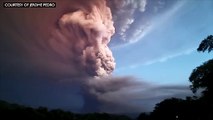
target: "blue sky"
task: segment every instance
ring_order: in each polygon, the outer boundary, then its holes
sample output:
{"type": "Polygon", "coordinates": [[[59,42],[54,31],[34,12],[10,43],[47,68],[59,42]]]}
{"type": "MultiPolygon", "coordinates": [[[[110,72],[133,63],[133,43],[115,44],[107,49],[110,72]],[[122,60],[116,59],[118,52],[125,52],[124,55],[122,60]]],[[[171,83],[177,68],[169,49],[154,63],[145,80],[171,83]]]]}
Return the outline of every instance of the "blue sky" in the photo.
{"type": "Polygon", "coordinates": [[[122,46],[112,47],[113,54],[114,54],[117,65],[113,75],[123,76],[124,75],[129,76],[133,76],[142,80],[155,84],[182,84],[186,85],[191,84],[187,81],[190,74],[195,67],[200,65],[207,60],[211,58],[211,53],[198,53],[196,49],[201,41],[209,35],[213,33],[213,27],[211,26],[213,19],[213,1],[209,0],[202,1],[196,0],[191,0],[187,1],[181,1],[174,6],[169,10],[163,14],[158,15],[151,20],[151,28],[147,31],[145,35],[136,42],[132,43],[128,43],[122,46]]]}
{"type": "Polygon", "coordinates": [[[116,69],[114,74],[117,75],[121,76],[125,75],[134,76],[137,78],[141,79],[144,81],[150,82],[156,84],[173,84],[188,85],[190,84],[188,80],[189,77],[193,69],[207,60],[211,58],[211,55],[207,53],[198,53],[195,51],[194,51],[191,53],[178,56],[171,58],[165,61],[161,61],[153,63],[146,65],[141,64],[133,66],[124,67],[118,68],[116,69]]]}

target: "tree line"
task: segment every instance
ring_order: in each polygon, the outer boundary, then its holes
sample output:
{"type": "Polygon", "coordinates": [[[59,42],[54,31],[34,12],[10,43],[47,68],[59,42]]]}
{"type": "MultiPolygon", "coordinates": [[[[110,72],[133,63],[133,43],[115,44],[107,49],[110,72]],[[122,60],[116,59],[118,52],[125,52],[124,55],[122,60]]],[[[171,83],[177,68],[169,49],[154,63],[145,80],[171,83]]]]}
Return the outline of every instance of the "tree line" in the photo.
{"type": "Polygon", "coordinates": [[[73,113],[69,111],[65,111],[60,109],[47,110],[49,109],[45,107],[40,107],[36,108],[28,107],[22,105],[14,104],[9,103],[5,101],[0,101],[0,119],[3,120],[131,120],[130,118],[124,115],[119,115],[104,113],[95,113],[81,114],[73,113]]]}

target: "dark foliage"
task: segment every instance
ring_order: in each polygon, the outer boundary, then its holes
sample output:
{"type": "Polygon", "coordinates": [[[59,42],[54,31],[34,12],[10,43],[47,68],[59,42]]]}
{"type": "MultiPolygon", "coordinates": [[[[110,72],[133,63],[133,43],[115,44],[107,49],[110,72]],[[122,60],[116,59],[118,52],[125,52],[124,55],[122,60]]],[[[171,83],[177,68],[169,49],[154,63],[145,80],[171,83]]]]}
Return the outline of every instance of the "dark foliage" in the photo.
{"type": "Polygon", "coordinates": [[[137,118],[137,120],[151,120],[151,118],[150,114],[146,113],[141,113],[137,118]]]}
{"type": "Polygon", "coordinates": [[[70,112],[64,111],[59,109],[49,110],[48,109],[44,107],[40,107],[36,109],[35,108],[27,107],[15,104],[10,104],[4,101],[0,101],[0,115],[1,115],[0,119],[3,120],[12,120],[16,119],[21,120],[130,120],[130,118],[124,115],[116,115],[104,113],[100,113],[82,114],[77,114],[70,112]]]}
{"type": "Polygon", "coordinates": [[[211,59],[209,60],[200,66],[198,66],[198,67],[194,69],[189,78],[189,79],[192,84],[190,87],[194,93],[199,89],[201,88],[204,89],[203,92],[203,96],[205,96],[211,98],[213,97],[212,94],[213,96],[213,59],[211,59]]]}
{"type": "Polygon", "coordinates": [[[199,100],[189,99],[184,100],[182,99],[175,98],[171,98],[163,101],[156,105],[155,109],[151,114],[152,120],[157,120],[160,118],[166,120],[200,120],[201,118],[207,120],[211,120],[206,116],[210,114],[207,113],[207,108],[204,107],[199,100]]]}
{"type": "Polygon", "coordinates": [[[200,51],[205,52],[207,49],[209,53],[211,51],[213,50],[213,35],[210,35],[202,41],[197,49],[197,51],[200,51]]]}
{"type": "Polygon", "coordinates": [[[201,100],[200,99],[196,99],[189,97],[188,96],[186,100],[175,98],[173,98],[167,99],[157,104],[156,105],[154,110],[150,114],[142,113],[138,116],[137,120],[213,120],[213,116],[212,113],[213,113],[212,109],[209,109],[208,105],[201,100]]]}
{"type": "MultiPolygon", "coordinates": [[[[194,94],[199,89],[203,89],[202,93],[202,97],[201,99],[206,101],[206,102],[212,106],[213,106],[213,104],[211,102],[213,99],[213,59],[211,59],[196,68],[193,70],[189,78],[189,79],[192,84],[190,87],[194,94]]],[[[213,50],[213,35],[210,35],[202,41],[197,49],[198,52],[203,51],[201,52],[205,52],[207,49],[209,53],[210,52],[213,50]]]]}

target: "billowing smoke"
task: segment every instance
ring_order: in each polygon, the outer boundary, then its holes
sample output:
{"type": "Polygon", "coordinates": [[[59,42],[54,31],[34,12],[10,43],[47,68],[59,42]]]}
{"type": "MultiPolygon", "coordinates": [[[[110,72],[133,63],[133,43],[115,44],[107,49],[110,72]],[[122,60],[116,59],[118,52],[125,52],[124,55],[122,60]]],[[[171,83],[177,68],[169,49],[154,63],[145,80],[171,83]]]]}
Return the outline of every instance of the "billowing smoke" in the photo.
{"type": "Polygon", "coordinates": [[[136,107],[134,105],[130,104],[128,104],[129,100],[128,95],[129,95],[127,91],[131,90],[130,89],[140,85],[131,78],[130,77],[114,78],[106,77],[108,78],[96,79],[91,79],[87,81],[83,92],[84,96],[86,96],[83,110],[85,112],[102,112],[117,113],[135,111],[136,109],[136,107]]]}
{"type": "MultiPolygon", "coordinates": [[[[100,0],[98,4],[92,4],[87,10],[83,9],[80,9],[76,11],[64,14],[59,20],[58,22],[59,26],[53,39],[58,39],[62,41],[71,41],[70,45],[71,53],[80,64],[81,67],[91,76],[106,76],[108,75],[114,70],[115,66],[114,57],[113,59],[112,53],[107,45],[110,41],[111,36],[114,34],[115,30],[113,24],[111,13],[110,9],[106,6],[106,2],[104,0],[100,0]]],[[[59,41],[57,40],[52,40],[55,41],[59,41]]]]}
{"type": "MultiPolygon", "coordinates": [[[[83,0],[75,1],[77,0],[66,0],[62,1],[56,1],[57,7],[53,9],[16,9],[10,10],[1,8],[2,13],[1,16],[2,29],[1,34],[6,38],[1,41],[2,42],[1,46],[11,55],[15,47],[20,47],[15,51],[24,56],[19,57],[30,63],[22,66],[28,66],[35,63],[36,68],[44,72],[42,74],[52,74],[63,76],[73,76],[77,77],[82,76],[98,77],[110,75],[115,67],[115,61],[111,52],[108,46],[111,38],[115,31],[113,24],[111,12],[109,8],[106,4],[106,0],[91,0],[87,1],[83,0]],[[8,41],[16,43],[7,48],[8,41]],[[4,27],[8,30],[3,30],[4,27]],[[10,38],[6,37],[10,36],[10,38]]],[[[31,0],[25,0],[29,2],[31,0]]]]}

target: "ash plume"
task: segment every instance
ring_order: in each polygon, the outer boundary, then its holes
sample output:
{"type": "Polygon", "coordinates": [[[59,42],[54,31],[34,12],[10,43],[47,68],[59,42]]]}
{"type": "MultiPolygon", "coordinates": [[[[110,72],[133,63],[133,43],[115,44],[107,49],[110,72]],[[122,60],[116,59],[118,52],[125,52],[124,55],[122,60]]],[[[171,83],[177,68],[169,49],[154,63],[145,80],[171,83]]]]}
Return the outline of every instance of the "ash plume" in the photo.
{"type": "Polygon", "coordinates": [[[80,9],[76,11],[64,14],[59,20],[58,23],[58,28],[54,34],[53,41],[52,39],[52,44],[56,44],[57,43],[53,43],[58,39],[62,41],[70,41],[70,45],[71,53],[74,57],[75,55],[76,62],[80,63],[79,65],[91,76],[106,76],[108,75],[114,70],[115,66],[114,57],[113,59],[112,53],[107,45],[110,41],[111,36],[114,34],[115,30],[113,23],[110,9],[106,6],[106,4],[105,0],[101,0],[97,2],[99,4],[91,4],[91,6],[87,9],[80,9]]]}
{"type": "MultiPolygon", "coordinates": [[[[6,39],[2,39],[1,44],[9,55],[13,55],[13,49],[17,48],[16,52],[20,53],[20,58],[28,62],[21,67],[33,65],[34,66],[41,71],[41,74],[50,74],[59,75],[59,79],[63,76],[79,77],[83,76],[84,77],[98,77],[110,75],[115,67],[115,62],[111,51],[108,46],[111,38],[115,31],[113,24],[110,8],[106,4],[106,0],[91,0],[87,1],[83,0],[65,0],[63,1],[56,1],[57,7],[53,9],[17,9],[11,10],[0,8],[2,12],[1,17],[2,31],[0,31],[6,39]],[[17,43],[6,47],[9,42],[12,43],[17,43]]],[[[25,0],[30,1],[32,0],[25,0]]]]}
{"type": "Polygon", "coordinates": [[[192,94],[188,87],[179,85],[175,86],[162,86],[164,85],[158,86],[145,82],[141,80],[137,80],[136,78],[126,76],[124,77],[110,77],[98,79],[90,79],[84,82],[86,83],[83,90],[82,89],[82,93],[84,96],[84,101],[83,112],[101,112],[116,113],[120,114],[129,113],[139,113],[143,111],[147,112],[152,111],[155,104],[161,101],[166,98],[172,97],[176,97],[183,98],[188,95],[192,94]]]}

